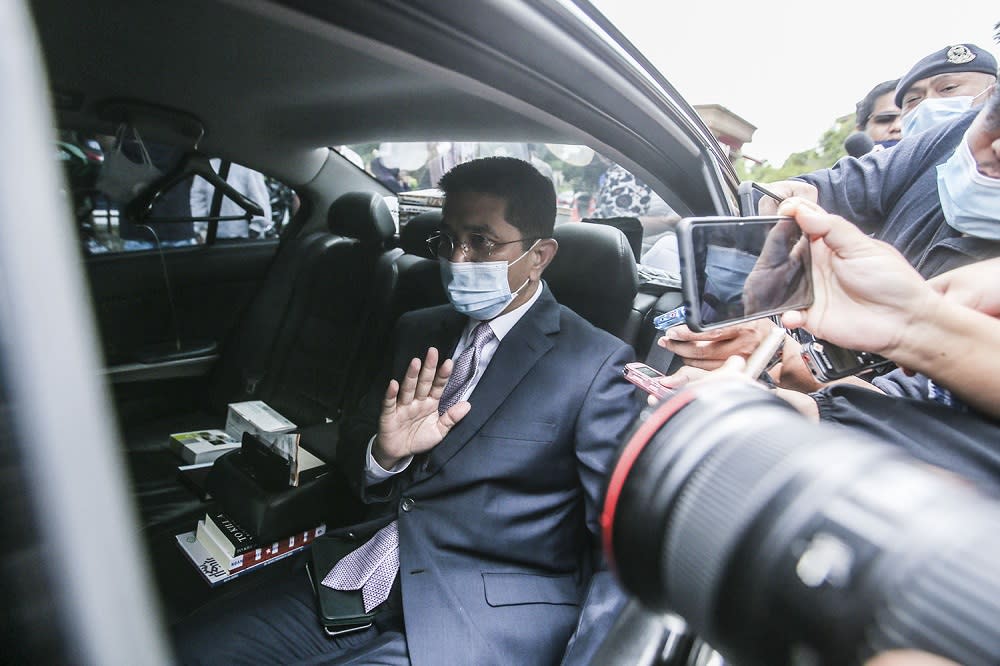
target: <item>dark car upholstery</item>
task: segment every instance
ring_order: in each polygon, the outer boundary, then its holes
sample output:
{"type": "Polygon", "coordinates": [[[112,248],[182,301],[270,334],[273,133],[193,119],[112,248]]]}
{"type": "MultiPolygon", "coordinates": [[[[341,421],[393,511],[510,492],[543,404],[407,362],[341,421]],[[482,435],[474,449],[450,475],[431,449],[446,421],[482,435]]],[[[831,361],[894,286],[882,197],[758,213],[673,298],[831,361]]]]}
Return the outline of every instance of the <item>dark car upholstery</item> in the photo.
{"type": "Polygon", "coordinates": [[[633,304],[638,291],[638,279],[635,257],[625,235],[614,227],[595,224],[569,223],[557,226],[552,237],[559,243],[559,251],[544,273],[544,278],[558,301],[576,312],[596,326],[617,336],[633,345],[641,316],[634,314],[633,304]]]}
{"type": "Polygon", "coordinates": [[[271,266],[264,288],[246,310],[231,339],[225,342],[201,410],[130,425],[124,433],[133,480],[139,499],[144,527],[151,527],[186,515],[202,506],[199,500],[176,480],[177,458],[166,448],[169,433],[224,426],[227,403],[261,398],[299,426],[322,425],[329,419],[336,421],[343,407],[367,382],[380,344],[384,344],[391,323],[376,315],[386,308],[396,286],[397,273],[393,262],[402,252],[388,247],[395,230],[391,214],[379,195],[370,193],[348,193],[337,199],[330,208],[327,231],[317,232],[286,243],[271,266]]]}

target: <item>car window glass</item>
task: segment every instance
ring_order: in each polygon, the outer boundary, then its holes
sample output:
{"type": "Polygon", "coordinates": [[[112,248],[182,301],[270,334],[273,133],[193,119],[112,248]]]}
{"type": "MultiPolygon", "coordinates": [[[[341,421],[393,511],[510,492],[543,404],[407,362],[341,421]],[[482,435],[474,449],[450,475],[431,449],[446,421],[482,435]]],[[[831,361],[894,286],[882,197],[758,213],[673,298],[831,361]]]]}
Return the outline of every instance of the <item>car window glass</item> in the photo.
{"type": "Polygon", "coordinates": [[[217,197],[218,188],[201,176],[188,176],[159,194],[142,220],[127,205],[159,178],[177,166],[184,156],[182,149],[143,138],[131,131],[120,131],[117,136],[63,129],[58,132],[56,158],[63,167],[66,195],[74,214],[85,253],[89,255],[146,250],[162,247],[181,247],[212,243],[259,242],[277,237],[297,208],[297,198],[290,186],[242,165],[212,158],[208,161],[216,173],[226,173],[226,182],[261,208],[263,215],[249,214],[228,196],[217,197]],[[214,221],[214,238],[209,234],[214,221]]]}
{"type": "Polygon", "coordinates": [[[629,218],[638,219],[641,226],[640,261],[665,270],[677,270],[677,256],[672,229],[678,217],[660,196],[626,169],[587,146],[560,144],[493,142],[438,142],[371,143],[337,146],[336,150],[396,194],[400,226],[422,211],[441,206],[441,194],[435,187],[442,174],[457,164],[488,156],[510,156],[529,161],[542,173],[552,179],[557,195],[557,225],[587,219],[601,219],[620,227],[629,236],[639,230],[629,218]]]}

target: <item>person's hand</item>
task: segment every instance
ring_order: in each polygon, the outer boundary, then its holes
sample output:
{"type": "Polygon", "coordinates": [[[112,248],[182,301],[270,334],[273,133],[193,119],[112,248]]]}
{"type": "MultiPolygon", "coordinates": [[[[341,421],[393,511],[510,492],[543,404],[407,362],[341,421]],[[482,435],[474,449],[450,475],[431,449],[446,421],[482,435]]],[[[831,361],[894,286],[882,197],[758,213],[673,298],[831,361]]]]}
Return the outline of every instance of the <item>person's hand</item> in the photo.
{"type": "Polygon", "coordinates": [[[959,666],[956,662],[927,652],[900,649],[884,652],[866,661],[864,666],[959,666]]]}
{"type": "Polygon", "coordinates": [[[870,238],[854,225],[841,217],[827,213],[817,205],[800,199],[789,199],[782,203],[779,214],[792,216],[811,240],[814,304],[807,309],[783,313],[782,322],[787,328],[804,327],[816,336],[846,348],[875,352],[889,356],[901,344],[901,335],[931,307],[936,296],[917,272],[899,252],[886,243],[870,238]]]}
{"type": "Polygon", "coordinates": [[[781,361],[772,368],[769,373],[777,385],[784,389],[806,393],[816,391],[823,387],[823,383],[817,380],[802,358],[802,346],[793,336],[786,336],[782,351],[781,361]]]}
{"type": "Polygon", "coordinates": [[[390,469],[401,459],[428,451],[438,444],[447,434],[471,409],[470,402],[461,401],[454,405],[443,414],[437,414],[441,395],[451,374],[453,364],[451,359],[445,360],[438,368],[438,351],[433,347],[428,350],[422,364],[419,358],[412,359],[401,384],[391,379],[385,395],[379,422],[379,432],[372,450],[374,459],[385,469],[390,469]]]}
{"type": "Polygon", "coordinates": [[[1000,283],[1000,258],[983,261],[961,267],[947,272],[930,279],[928,285],[947,299],[994,317],[1000,317],[1000,291],[995,286],[1000,283]]]}
{"type": "MultiPolygon", "coordinates": [[[[784,198],[799,197],[814,203],[818,201],[818,189],[812,185],[798,180],[787,180],[766,184],[766,188],[775,194],[784,198]]],[[[778,203],[774,199],[768,196],[763,196],[758,203],[758,215],[777,215],[778,203]]]]}
{"type": "Polygon", "coordinates": [[[703,332],[694,332],[685,325],[672,326],[657,341],[658,345],[667,349],[683,359],[686,365],[706,370],[713,370],[721,367],[728,358],[735,355],[746,358],[756,349],[774,325],[769,319],[761,319],[703,332]]]}
{"type": "Polygon", "coordinates": [[[800,232],[792,219],[781,219],[769,232],[756,262],[744,283],[742,297],[744,313],[761,313],[791,306],[801,306],[805,301],[805,296],[810,280],[806,271],[810,270],[803,258],[808,256],[809,239],[800,232]]]}

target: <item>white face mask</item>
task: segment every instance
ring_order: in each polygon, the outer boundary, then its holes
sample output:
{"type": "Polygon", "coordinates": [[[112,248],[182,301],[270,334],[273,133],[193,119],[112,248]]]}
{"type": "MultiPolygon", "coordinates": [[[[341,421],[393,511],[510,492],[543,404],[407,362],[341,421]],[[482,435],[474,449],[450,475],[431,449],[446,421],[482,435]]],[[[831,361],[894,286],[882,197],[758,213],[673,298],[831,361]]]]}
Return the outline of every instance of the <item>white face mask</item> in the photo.
{"type": "Polygon", "coordinates": [[[966,137],[963,137],[960,145],[946,163],[937,166],[937,180],[939,197],[947,223],[953,228],[967,235],[992,240],[1000,240],[1000,179],[988,177],[979,172],[966,137]]]}
{"type": "Polygon", "coordinates": [[[106,194],[111,200],[121,206],[128,204],[144,189],[161,176],[162,172],[154,166],[147,150],[135,128],[127,128],[123,125],[118,131],[114,148],[105,157],[95,187],[106,194]],[[122,148],[129,129],[133,132],[142,161],[138,163],[131,160],[123,153],[122,148]]]}
{"type": "Polygon", "coordinates": [[[902,118],[901,134],[905,137],[912,136],[961,115],[970,109],[974,98],[970,96],[958,96],[942,98],[926,98],[902,118]]]}
{"type": "Polygon", "coordinates": [[[469,262],[453,262],[445,258],[439,259],[442,280],[451,302],[456,311],[471,318],[483,321],[495,318],[509,305],[530,280],[526,280],[516,291],[511,292],[508,279],[508,268],[518,262],[534,248],[538,240],[515,261],[469,262]]]}

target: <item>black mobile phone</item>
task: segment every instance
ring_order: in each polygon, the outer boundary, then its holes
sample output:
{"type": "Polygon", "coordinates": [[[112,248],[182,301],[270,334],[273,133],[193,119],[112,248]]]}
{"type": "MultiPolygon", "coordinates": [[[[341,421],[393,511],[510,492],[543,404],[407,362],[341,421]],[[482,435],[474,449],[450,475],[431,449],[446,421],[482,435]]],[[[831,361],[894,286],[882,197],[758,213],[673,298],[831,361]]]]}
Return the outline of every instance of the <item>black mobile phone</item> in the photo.
{"type": "Polygon", "coordinates": [[[753,216],[749,217],[695,217],[682,219],[676,226],[682,278],[682,289],[688,327],[700,331],[722,327],[812,305],[813,292],[809,243],[792,217],[753,216]]]}
{"type": "MultiPolygon", "coordinates": [[[[773,205],[775,211],[777,206],[785,197],[780,196],[761,185],[753,181],[744,181],[739,184],[737,191],[737,195],[741,214],[745,216],[758,216],[762,214],[760,205],[761,200],[767,197],[773,205]]],[[[770,213],[774,211],[765,209],[764,213],[770,213]]]]}
{"type": "Polygon", "coordinates": [[[812,338],[801,345],[801,353],[803,360],[816,379],[822,382],[827,382],[873,370],[881,370],[894,365],[892,361],[873,353],[847,349],[817,338],[812,338]]]}

